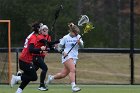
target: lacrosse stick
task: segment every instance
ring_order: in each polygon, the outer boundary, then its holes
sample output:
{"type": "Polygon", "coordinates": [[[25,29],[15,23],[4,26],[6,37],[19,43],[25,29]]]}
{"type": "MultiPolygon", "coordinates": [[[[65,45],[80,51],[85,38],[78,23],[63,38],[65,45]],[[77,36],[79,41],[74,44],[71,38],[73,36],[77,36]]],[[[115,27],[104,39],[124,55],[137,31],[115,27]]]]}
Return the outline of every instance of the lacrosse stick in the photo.
{"type": "MultiPolygon", "coordinates": [[[[83,35],[87,33],[96,27],[93,27],[93,25],[90,21],[89,23],[89,19],[87,15],[82,15],[79,21],[78,22],[78,26],[83,26],[83,24],[86,24],[84,30],[83,34],[80,36],[85,36],[83,35]]],[[[66,58],[71,51],[77,44],[79,42],[76,42],[68,52],[66,56],[64,56],[64,60],[66,58]]],[[[79,38],[79,39],[80,40],[82,37],[79,38]]]]}
{"type": "Polygon", "coordinates": [[[55,14],[55,18],[52,25],[51,30],[52,31],[53,31],[56,21],[58,18],[60,11],[61,9],[62,11],[63,7],[61,4],[59,7],[60,8],[56,10],[55,14]]]}
{"type": "Polygon", "coordinates": [[[53,40],[56,40],[56,36],[55,25],[60,13],[63,8],[63,6],[61,4],[58,9],[57,9],[55,13],[55,17],[53,22],[49,33],[50,35],[54,34],[55,39],[53,40]]]}
{"type": "Polygon", "coordinates": [[[81,15],[81,17],[79,21],[78,22],[78,26],[84,26],[82,25],[89,22],[89,19],[87,15],[81,15]]]}

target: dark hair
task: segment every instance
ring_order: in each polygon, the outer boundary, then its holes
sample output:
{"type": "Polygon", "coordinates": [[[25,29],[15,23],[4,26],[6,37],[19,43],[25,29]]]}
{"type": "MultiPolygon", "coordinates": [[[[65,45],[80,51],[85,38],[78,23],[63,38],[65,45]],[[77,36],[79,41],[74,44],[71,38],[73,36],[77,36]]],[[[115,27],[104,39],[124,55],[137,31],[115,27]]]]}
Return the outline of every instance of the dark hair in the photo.
{"type": "Polygon", "coordinates": [[[33,32],[38,33],[40,27],[40,23],[38,22],[37,22],[33,24],[32,27],[32,31],[35,31],[33,32]]]}

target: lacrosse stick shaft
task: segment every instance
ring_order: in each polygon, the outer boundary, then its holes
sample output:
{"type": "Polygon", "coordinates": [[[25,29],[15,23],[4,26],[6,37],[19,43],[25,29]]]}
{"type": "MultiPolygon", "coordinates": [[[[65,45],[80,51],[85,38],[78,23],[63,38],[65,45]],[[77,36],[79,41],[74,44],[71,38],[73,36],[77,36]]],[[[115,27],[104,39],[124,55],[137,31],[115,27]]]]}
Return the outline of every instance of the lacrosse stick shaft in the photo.
{"type": "MultiPolygon", "coordinates": [[[[79,42],[76,42],[71,48],[68,52],[66,56],[64,56],[64,60],[66,58],[71,51],[77,44],[79,42]]],[[[80,40],[82,37],[79,38],[79,39],[80,40]]]]}
{"type": "Polygon", "coordinates": [[[55,18],[52,25],[51,30],[52,31],[53,31],[56,21],[58,18],[60,11],[61,9],[62,11],[63,7],[61,4],[58,10],[56,10],[55,14],[55,18]]]}

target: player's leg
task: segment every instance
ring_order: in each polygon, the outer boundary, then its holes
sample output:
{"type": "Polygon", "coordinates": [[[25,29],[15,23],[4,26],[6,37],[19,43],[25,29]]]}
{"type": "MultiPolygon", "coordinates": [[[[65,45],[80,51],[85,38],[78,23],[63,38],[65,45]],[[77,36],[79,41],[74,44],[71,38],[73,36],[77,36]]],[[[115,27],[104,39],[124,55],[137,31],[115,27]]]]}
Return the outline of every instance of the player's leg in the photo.
{"type": "MultiPolygon", "coordinates": [[[[21,80],[21,74],[20,76],[12,75],[11,81],[10,84],[12,88],[17,82],[21,80]]],[[[21,60],[19,60],[19,66],[23,68],[22,69],[24,68],[25,70],[26,67],[24,63],[23,64],[21,60]]]]}
{"type": "Polygon", "coordinates": [[[23,90],[23,89],[28,85],[30,81],[36,81],[37,79],[37,75],[35,69],[31,69],[31,70],[27,72],[28,71],[24,71],[24,73],[21,78],[22,78],[22,81],[19,87],[20,88],[18,88],[16,93],[23,93],[19,91],[23,90]],[[28,77],[32,77],[32,79],[26,78],[28,77]]]}
{"type": "Polygon", "coordinates": [[[36,81],[37,79],[37,74],[33,64],[27,64],[24,62],[19,61],[19,65],[21,70],[23,70],[23,74],[21,75],[21,79],[22,81],[19,87],[16,92],[17,93],[22,93],[23,89],[28,85],[30,81],[36,81]]]}
{"type": "Polygon", "coordinates": [[[21,76],[12,75],[11,82],[10,81],[10,86],[13,87],[17,82],[21,80],[21,76]]]}
{"type": "Polygon", "coordinates": [[[23,72],[21,76],[21,80],[23,81],[24,80],[36,81],[37,79],[37,75],[34,65],[31,63],[27,63],[20,60],[19,61],[19,66],[22,71],[23,69],[23,72]]]}
{"type": "Polygon", "coordinates": [[[61,79],[65,77],[69,74],[69,72],[68,68],[64,66],[65,67],[61,70],[62,71],[54,75],[48,75],[48,79],[46,83],[49,84],[52,80],[57,79],[61,79]]]}
{"type": "Polygon", "coordinates": [[[76,59],[69,58],[71,59],[69,59],[63,64],[70,70],[69,77],[72,87],[72,91],[75,92],[82,90],[80,88],[76,86],[75,80],[75,76],[76,72],[75,74],[76,70],[75,66],[76,62],[76,59]]]}
{"type": "Polygon", "coordinates": [[[33,64],[35,68],[36,72],[39,68],[38,56],[37,58],[37,56],[33,56],[33,64]]]}
{"type": "Polygon", "coordinates": [[[23,89],[28,85],[30,81],[28,80],[24,81],[22,81],[20,85],[16,91],[16,93],[22,93],[23,89]]]}
{"type": "Polygon", "coordinates": [[[69,74],[70,82],[75,82],[75,64],[73,63],[73,59],[71,58],[69,59],[65,62],[64,63],[65,67],[67,67],[69,69],[70,73],[69,74]]]}
{"type": "Polygon", "coordinates": [[[40,76],[40,85],[38,89],[44,91],[45,91],[49,89],[45,86],[44,81],[45,80],[48,69],[48,68],[44,61],[44,58],[40,56],[37,56],[36,60],[37,59],[36,63],[38,67],[42,69],[40,76]]]}

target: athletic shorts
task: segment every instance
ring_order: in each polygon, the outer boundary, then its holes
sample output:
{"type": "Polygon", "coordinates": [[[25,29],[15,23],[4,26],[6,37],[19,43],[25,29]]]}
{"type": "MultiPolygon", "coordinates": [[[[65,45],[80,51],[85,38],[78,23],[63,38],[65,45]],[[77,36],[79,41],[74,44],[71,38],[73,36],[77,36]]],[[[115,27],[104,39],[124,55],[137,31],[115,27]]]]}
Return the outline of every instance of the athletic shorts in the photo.
{"type": "Polygon", "coordinates": [[[64,60],[64,56],[62,56],[62,64],[68,60],[69,59],[71,58],[75,61],[73,61],[75,65],[77,63],[77,59],[70,56],[67,56],[64,60]]]}

